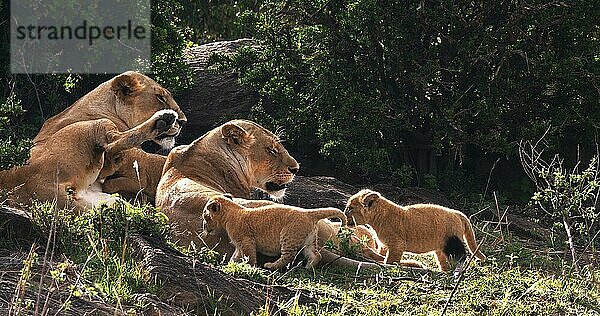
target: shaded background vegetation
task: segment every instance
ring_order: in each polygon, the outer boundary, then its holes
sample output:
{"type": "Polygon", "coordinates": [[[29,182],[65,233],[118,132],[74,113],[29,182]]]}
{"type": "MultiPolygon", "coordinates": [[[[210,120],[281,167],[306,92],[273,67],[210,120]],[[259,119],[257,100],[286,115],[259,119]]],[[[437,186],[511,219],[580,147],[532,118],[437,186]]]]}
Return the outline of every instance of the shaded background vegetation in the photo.
{"type": "MultiPolygon", "coordinates": [[[[253,1],[153,1],[153,77],[174,92],[184,90],[193,80],[183,61],[185,48],[210,41],[250,37],[258,39],[263,47],[260,51],[244,50],[231,57],[217,56],[214,60],[218,70],[239,70],[241,83],[256,90],[260,97],[251,117],[270,128],[283,125],[288,147],[303,160],[305,172],[333,174],[353,183],[387,182],[402,186],[415,185],[438,189],[464,196],[482,194],[490,176],[490,186],[512,201],[527,201],[535,190],[520,166],[516,146],[521,139],[537,139],[550,127],[547,137],[551,150],[567,156],[567,164],[574,164],[577,159],[589,159],[595,152],[594,141],[600,119],[599,105],[599,35],[600,5],[595,1],[544,1],[518,2],[332,0],[308,1],[257,0],[253,1]]],[[[4,141],[0,147],[0,166],[5,168],[26,159],[28,142],[46,118],[60,111],[110,76],[64,75],[15,76],[9,73],[8,1],[2,0],[0,83],[0,136],[4,141]]]]}

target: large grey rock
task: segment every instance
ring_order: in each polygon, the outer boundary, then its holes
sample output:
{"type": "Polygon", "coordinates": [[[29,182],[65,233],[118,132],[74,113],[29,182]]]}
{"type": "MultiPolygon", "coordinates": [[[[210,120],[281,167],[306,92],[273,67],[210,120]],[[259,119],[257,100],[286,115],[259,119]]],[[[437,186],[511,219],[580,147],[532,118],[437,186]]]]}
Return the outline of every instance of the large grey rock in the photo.
{"type": "MultiPolygon", "coordinates": [[[[364,187],[356,187],[338,180],[336,178],[324,176],[314,176],[310,177],[302,176],[297,176],[295,180],[290,184],[283,202],[287,204],[308,208],[325,207],[337,207],[343,209],[348,198],[364,187]]],[[[421,188],[401,188],[389,185],[380,184],[368,187],[381,193],[388,198],[399,204],[404,205],[420,203],[433,203],[453,207],[453,203],[438,192],[421,188]]]]}
{"type": "Polygon", "coordinates": [[[230,119],[247,117],[253,105],[257,103],[257,97],[256,93],[239,85],[237,73],[216,73],[207,69],[210,56],[217,53],[231,54],[243,47],[257,47],[256,41],[249,39],[238,39],[240,40],[215,42],[194,47],[187,52],[189,56],[187,63],[193,71],[195,83],[192,87],[176,95],[176,100],[188,118],[188,123],[184,128],[178,140],[182,143],[188,143],[199,137],[220,123],[230,119]]]}

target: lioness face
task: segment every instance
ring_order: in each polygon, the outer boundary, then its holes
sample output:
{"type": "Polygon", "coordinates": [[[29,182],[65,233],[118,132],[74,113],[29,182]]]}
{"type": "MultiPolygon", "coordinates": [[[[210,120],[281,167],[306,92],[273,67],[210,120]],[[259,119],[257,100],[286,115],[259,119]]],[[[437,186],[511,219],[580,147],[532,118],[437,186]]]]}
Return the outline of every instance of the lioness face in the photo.
{"type": "Polygon", "coordinates": [[[111,87],[120,102],[116,102],[116,115],[130,128],[137,126],[145,121],[159,110],[170,109],[174,111],[178,114],[177,123],[169,130],[152,141],[156,143],[165,151],[170,150],[175,144],[175,138],[180,132],[182,126],[187,120],[185,115],[174,100],[170,92],[162,87],[150,78],[142,74],[130,71],[117,76],[110,81],[111,87]]]}
{"type": "Polygon", "coordinates": [[[299,169],[299,164],[288,152],[281,143],[278,137],[259,125],[253,122],[242,120],[235,120],[223,125],[221,132],[228,145],[232,147],[248,160],[250,177],[252,181],[252,186],[266,192],[274,198],[283,198],[287,185],[293,180],[295,175],[299,169]]]}
{"type": "Polygon", "coordinates": [[[354,195],[350,197],[346,205],[344,212],[348,219],[348,226],[358,225],[369,224],[375,212],[376,205],[380,197],[379,193],[369,190],[364,189],[360,191],[354,195]]]}

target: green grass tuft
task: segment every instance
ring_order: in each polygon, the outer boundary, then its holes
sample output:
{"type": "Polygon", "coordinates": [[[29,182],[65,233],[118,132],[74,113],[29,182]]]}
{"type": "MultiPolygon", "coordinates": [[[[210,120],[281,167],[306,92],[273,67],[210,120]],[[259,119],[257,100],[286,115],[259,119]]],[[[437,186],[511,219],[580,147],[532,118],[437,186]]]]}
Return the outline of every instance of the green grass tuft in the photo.
{"type": "MultiPolygon", "coordinates": [[[[130,257],[127,244],[127,237],[133,233],[139,233],[165,239],[168,232],[167,217],[163,214],[150,207],[136,207],[124,202],[119,202],[110,207],[103,205],[97,208],[83,212],[78,217],[70,210],[56,210],[53,205],[48,203],[36,205],[32,210],[32,222],[40,235],[51,239],[57,251],[64,254],[67,259],[64,264],[65,269],[69,264],[78,266],[81,270],[83,282],[71,288],[73,295],[78,296],[89,294],[99,294],[110,302],[118,304],[135,304],[132,294],[146,292],[157,293],[160,287],[152,281],[147,271],[142,268],[141,264],[130,257]]],[[[50,272],[52,277],[57,277],[60,283],[60,275],[65,272],[59,269],[50,272]]]]}

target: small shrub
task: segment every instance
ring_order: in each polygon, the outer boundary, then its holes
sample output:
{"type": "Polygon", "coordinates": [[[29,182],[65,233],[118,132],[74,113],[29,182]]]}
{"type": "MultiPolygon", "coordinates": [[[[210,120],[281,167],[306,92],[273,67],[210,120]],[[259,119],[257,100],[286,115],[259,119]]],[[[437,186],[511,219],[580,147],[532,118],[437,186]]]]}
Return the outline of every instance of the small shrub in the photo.
{"type": "Polygon", "coordinates": [[[526,173],[534,183],[537,189],[532,198],[532,202],[542,210],[544,216],[554,223],[554,227],[563,227],[567,237],[566,242],[569,247],[575,269],[579,259],[576,254],[575,244],[580,244],[585,247],[585,251],[589,247],[595,248],[594,240],[597,236],[599,215],[598,202],[600,195],[600,163],[598,156],[594,156],[584,170],[580,169],[581,162],[577,162],[574,168],[567,169],[562,158],[557,154],[553,156],[551,160],[544,160],[544,143],[541,138],[538,142],[521,142],[520,147],[521,160],[526,173]]]}
{"type": "Polygon", "coordinates": [[[359,243],[351,244],[352,237],[354,233],[350,228],[346,227],[341,227],[337,235],[339,242],[339,246],[336,246],[332,240],[328,240],[325,245],[327,248],[336,250],[341,252],[344,256],[356,259],[361,259],[361,249],[366,245],[367,241],[365,236],[361,239],[359,243]]]}
{"type": "Polygon", "coordinates": [[[19,124],[25,112],[21,105],[21,100],[12,92],[5,98],[0,98],[0,141],[0,169],[8,169],[14,166],[20,165],[28,159],[29,155],[29,150],[32,144],[31,140],[25,137],[27,128],[19,124]]]}
{"type": "Polygon", "coordinates": [[[266,282],[268,278],[265,274],[265,270],[259,269],[251,266],[246,263],[227,262],[227,265],[221,267],[220,270],[236,278],[240,278],[240,277],[262,283],[266,282]]]}

